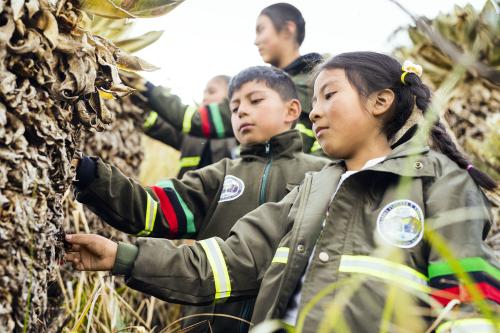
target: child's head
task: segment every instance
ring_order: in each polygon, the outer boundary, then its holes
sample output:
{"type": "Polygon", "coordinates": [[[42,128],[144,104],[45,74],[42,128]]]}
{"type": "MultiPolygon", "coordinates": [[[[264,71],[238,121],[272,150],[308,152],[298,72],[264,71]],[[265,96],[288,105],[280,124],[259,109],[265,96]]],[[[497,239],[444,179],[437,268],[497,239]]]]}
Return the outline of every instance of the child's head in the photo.
{"type": "MultiPolygon", "coordinates": [[[[329,156],[342,159],[349,159],[362,149],[367,150],[376,142],[388,142],[404,125],[414,110],[415,105],[425,113],[428,109],[431,95],[430,91],[417,74],[409,72],[403,76],[402,66],[396,59],[383,54],[372,52],[351,52],[338,55],[325,62],[319,69],[314,86],[313,109],[309,115],[319,141],[323,149],[329,156]]],[[[457,149],[441,123],[437,120],[431,131],[433,145],[463,168],[468,170],[476,181],[482,186],[488,187],[488,176],[476,169],[470,167],[470,163],[457,149]]]]}
{"type": "Polygon", "coordinates": [[[219,103],[223,101],[227,96],[228,85],[230,80],[230,77],[226,75],[218,75],[209,80],[207,83],[203,93],[203,99],[202,104],[207,105],[213,103],[219,103]]]}
{"type": "Polygon", "coordinates": [[[290,52],[290,50],[298,50],[304,39],[305,35],[305,22],[300,11],[295,7],[286,3],[277,3],[264,8],[261,12],[257,20],[255,45],[257,46],[260,54],[264,61],[275,66],[279,64],[284,52],[290,52]]]}
{"type": "Polygon", "coordinates": [[[294,83],[286,73],[278,69],[264,66],[257,66],[248,68],[240,72],[230,81],[228,93],[232,115],[232,125],[235,136],[241,144],[247,144],[264,143],[274,136],[291,129],[301,112],[301,107],[294,83]]]}

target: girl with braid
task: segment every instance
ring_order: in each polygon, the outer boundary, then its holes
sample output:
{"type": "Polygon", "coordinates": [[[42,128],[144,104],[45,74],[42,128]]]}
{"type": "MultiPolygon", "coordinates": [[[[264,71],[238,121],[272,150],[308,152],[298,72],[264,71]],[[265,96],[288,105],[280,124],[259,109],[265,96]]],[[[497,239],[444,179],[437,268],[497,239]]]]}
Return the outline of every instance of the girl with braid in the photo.
{"type": "Polygon", "coordinates": [[[211,302],[223,293],[226,303],[258,294],[252,319],[253,324],[276,318],[286,330],[304,332],[330,331],[345,332],[498,332],[499,324],[494,318],[500,302],[500,265],[494,253],[484,242],[492,221],[487,202],[480,188],[492,189],[497,185],[491,178],[476,168],[458,151],[441,123],[436,122],[430,131],[431,147],[420,139],[422,129],[414,127],[393,144],[394,137],[417,108],[426,115],[432,95],[420,78],[420,66],[407,63],[403,66],[392,57],[374,52],[352,52],[338,55],[321,65],[314,86],[313,107],[310,116],[317,139],[325,153],[336,160],[317,172],[307,174],[303,182],[278,203],[267,203],[244,216],[236,223],[227,239],[212,238],[178,248],[168,240],[140,239],[133,245],[115,243],[95,235],[70,235],[69,241],[77,247],[66,256],[79,270],[109,270],[123,274],[129,286],[166,300],[194,303],[211,302]]]}

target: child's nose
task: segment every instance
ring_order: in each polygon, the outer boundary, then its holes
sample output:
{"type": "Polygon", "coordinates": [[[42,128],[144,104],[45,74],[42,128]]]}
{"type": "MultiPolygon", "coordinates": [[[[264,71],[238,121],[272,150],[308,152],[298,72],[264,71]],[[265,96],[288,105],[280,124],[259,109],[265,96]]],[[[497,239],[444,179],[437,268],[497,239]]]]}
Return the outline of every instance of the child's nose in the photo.
{"type": "Polygon", "coordinates": [[[248,115],[248,110],[247,106],[246,106],[242,104],[238,107],[238,116],[239,118],[243,118],[243,117],[248,115]]]}
{"type": "Polygon", "coordinates": [[[309,114],[309,118],[311,122],[316,122],[314,121],[320,118],[320,114],[319,110],[315,107],[314,106],[309,114]]]}

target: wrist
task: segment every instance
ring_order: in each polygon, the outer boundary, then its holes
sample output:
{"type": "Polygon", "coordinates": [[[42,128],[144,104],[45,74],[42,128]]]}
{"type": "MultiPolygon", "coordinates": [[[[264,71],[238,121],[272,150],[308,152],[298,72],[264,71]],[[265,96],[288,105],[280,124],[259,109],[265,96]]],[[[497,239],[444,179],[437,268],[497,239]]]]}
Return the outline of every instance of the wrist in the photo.
{"type": "Polygon", "coordinates": [[[138,247],[132,244],[121,242],[116,245],[116,254],[112,269],[110,274],[117,275],[129,275],[132,271],[135,260],[138,254],[138,247]]]}

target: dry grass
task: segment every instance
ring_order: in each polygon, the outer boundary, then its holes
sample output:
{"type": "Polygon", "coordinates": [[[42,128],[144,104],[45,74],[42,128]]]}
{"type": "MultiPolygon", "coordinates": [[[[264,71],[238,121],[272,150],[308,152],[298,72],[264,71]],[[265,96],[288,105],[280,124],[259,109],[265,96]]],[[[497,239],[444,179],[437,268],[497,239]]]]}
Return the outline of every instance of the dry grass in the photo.
{"type": "Polygon", "coordinates": [[[178,151],[160,142],[143,135],[142,139],[142,143],[145,155],[141,167],[139,178],[140,182],[145,185],[149,185],[157,183],[161,179],[172,177],[175,177],[179,169],[179,157],[180,155],[178,151]]]}

